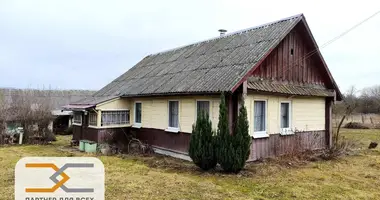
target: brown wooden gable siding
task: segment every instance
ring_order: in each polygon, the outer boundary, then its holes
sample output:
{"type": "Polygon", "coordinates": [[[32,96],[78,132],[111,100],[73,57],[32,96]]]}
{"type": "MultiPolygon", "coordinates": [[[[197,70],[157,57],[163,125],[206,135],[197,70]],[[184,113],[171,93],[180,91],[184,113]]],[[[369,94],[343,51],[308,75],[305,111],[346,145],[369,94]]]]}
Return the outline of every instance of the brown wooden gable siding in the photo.
{"type": "Polygon", "coordinates": [[[259,77],[267,79],[271,79],[293,83],[314,84],[323,85],[325,86],[328,80],[327,75],[323,69],[322,63],[318,61],[316,54],[306,59],[304,59],[308,54],[314,50],[310,42],[306,37],[302,25],[299,24],[289,33],[253,73],[253,76],[259,77]],[[293,55],[290,54],[293,48],[293,55]]]}

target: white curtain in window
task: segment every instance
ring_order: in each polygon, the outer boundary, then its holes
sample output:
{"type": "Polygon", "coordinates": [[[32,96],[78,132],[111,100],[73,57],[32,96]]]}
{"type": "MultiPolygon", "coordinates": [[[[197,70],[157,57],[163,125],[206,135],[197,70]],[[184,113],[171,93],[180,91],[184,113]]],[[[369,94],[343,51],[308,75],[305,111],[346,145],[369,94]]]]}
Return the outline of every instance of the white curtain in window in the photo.
{"type": "Polygon", "coordinates": [[[254,131],[257,132],[261,131],[265,131],[266,127],[265,126],[265,113],[266,105],[265,107],[266,102],[264,101],[255,101],[254,104],[254,131]]]}
{"type": "Polygon", "coordinates": [[[281,128],[289,128],[289,110],[290,104],[288,103],[281,103],[281,128]]]}
{"type": "Polygon", "coordinates": [[[169,126],[172,127],[178,128],[178,120],[179,122],[178,118],[180,116],[178,115],[179,111],[178,106],[178,101],[169,101],[169,126]]]}
{"type": "Polygon", "coordinates": [[[102,126],[111,125],[119,125],[128,124],[129,122],[129,111],[103,111],[101,121],[102,119],[102,126]]]}
{"type": "Polygon", "coordinates": [[[135,106],[136,106],[135,109],[135,123],[141,123],[141,103],[136,103],[135,106]]]}
{"type": "Polygon", "coordinates": [[[203,111],[209,115],[210,111],[210,102],[208,101],[197,101],[197,114],[198,114],[202,111],[203,111]]]}

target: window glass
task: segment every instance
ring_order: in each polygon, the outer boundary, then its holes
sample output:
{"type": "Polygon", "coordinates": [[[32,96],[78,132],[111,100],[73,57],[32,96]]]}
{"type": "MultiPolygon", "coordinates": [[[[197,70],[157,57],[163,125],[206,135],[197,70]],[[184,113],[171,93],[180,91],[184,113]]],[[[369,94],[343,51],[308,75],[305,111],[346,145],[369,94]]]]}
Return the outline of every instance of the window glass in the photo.
{"type": "Polygon", "coordinates": [[[266,126],[265,128],[266,120],[266,102],[264,101],[254,101],[254,132],[266,131],[266,126]]]}
{"type": "Polygon", "coordinates": [[[82,122],[82,113],[80,112],[75,112],[74,115],[73,119],[73,123],[77,124],[81,124],[82,122]]]}
{"type": "Polygon", "coordinates": [[[210,113],[210,102],[208,101],[197,101],[197,115],[202,111],[203,111],[209,115],[210,113]]]}
{"type": "Polygon", "coordinates": [[[179,110],[179,106],[178,108],[179,102],[177,101],[169,101],[169,127],[178,128],[179,126],[178,127],[179,110]]]}
{"type": "Polygon", "coordinates": [[[89,115],[89,125],[93,126],[97,126],[97,113],[93,112],[90,112],[89,115]]]}
{"type": "Polygon", "coordinates": [[[102,126],[115,125],[122,125],[129,124],[129,110],[125,110],[127,111],[102,111],[101,116],[102,114],[101,123],[102,126]]]}
{"type": "Polygon", "coordinates": [[[142,104],[140,103],[135,103],[135,123],[141,123],[141,115],[142,109],[141,111],[142,104]]]}
{"type": "Polygon", "coordinates": [[[290,126],[290,111],[289,113],[290,107],[290,103],[286,103],[282,102],[281,105],[281,128],[289,128],[290,126]]]}

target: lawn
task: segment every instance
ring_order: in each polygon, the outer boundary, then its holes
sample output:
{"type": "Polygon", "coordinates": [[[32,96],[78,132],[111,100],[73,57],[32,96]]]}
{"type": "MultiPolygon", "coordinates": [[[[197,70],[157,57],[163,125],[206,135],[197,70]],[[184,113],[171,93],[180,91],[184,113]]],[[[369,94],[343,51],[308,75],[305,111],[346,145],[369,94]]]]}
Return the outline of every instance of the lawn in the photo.
{"type": "MultiPolygon", "coordinates": [[[[200,172],[191,163],[161,156],[142,157],[132,156],[103,156],[99,157],[104,163],[106,170],[106,199],[234,199],[380,199],[380,149],[370,150],[366,149],[370,141],[380,141],[380,130],[350,130],[342,129],[343,135],[358,142],[362,148],[354,155],[346,156],[337,160],[310,162],[291,161],[285,162],[271,161],[249,164],[244,171],[237,175],[223,174],[216,172],[200,172]]],[[[60,136],[54,144],[46,146],[22,146],[0,147],[0,199],[14,199],[14,166],[19,159],[25,156],[94,156],[70,150],[64,147],[69,143],[69,137],[60,136]]]]}

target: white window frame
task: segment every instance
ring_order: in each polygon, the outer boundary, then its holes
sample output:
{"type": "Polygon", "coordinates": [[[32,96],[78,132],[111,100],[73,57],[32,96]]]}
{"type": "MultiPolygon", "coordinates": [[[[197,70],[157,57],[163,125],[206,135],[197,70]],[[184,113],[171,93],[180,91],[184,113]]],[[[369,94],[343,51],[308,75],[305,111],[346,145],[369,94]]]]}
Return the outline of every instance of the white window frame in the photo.
{"type": "Polygon", "coordinates": [[[100,127],[105,128],[122,127],[129,127],[130,125],[131,116],[130,115],[130,110],[128,109],[103,109],[105,110],[101,110],[101,114],[100,118],[101,116],[100,123],[101,121],[100,126],[100,127]],[[108,112],[107,111],[113,112],[122,111],[129,111],[129,123],[123,124],[115,124],[107,125],[103,125],[103,121],[102,120],[104,112],[108,112]]]}
{"type": "Polygon", "coordinates": [[[209,102],[209,118],[211,121],[212,117],[212,100],[206,99],[197,99],[195,103],[195,115],[196,113],[195,118],[195,123],[198,115],[198,105],[197,107],[198,102],[206,101],[209,102]]]}
{"type": "Polygon", "coordinates": [[[252,103],[252,122],[253,127],[252,130],[252,134],[253,138],[264,138],[269,137],[268,130],[268,100],[266,99],[254,99],[252,103]],[[256,101],[260,101],[265,102],[265,130],[263,131],[254,131],[255,127],[255,103],[256,101]]]}
{"type": "Polygon", "coordinates": [[[291,135],[295,133],[292,130],[292,101],[280,101],[279,106],[279,120],[280,134],[283,135],[291,135]],[[282,116],[281,113],[281,105],[282,103],[286,103],[289,104],[289,127],[285,128],[282,128],[281,125],[282,116]]]}
{"type": "Polygon", "coordinates": [[[136,128],[141,128],[142,126],[142,106],[143,106],[141,101],[135,101],[134,104],[134,114],[133,119],[134,117],[134,122],[133,127],[136,128]],[[141,122],[137,123],[139,122],[136,122],[136,104],[139,103],[141,104],[141,122]]]}
{"type": "Polygon", "coordinates": [[[168,116],[167,120],[168,124],[168,128],[164,130],[168,132],[178,133],[180,130],[180,102],[179,100],[174,100],[174,99],[172,100],[168,100],[167,106],[168,116]],[[170,102],[178,102],[178,127],[170,127],[170,105],[169,107],[170,102]]]}
{"type": "Polygon", "coordinates": [[[75,125],[81,126],[83,121],[83,119],[82,112],[78,112],[74,112],[73,117],[72,124],[75,125]],[[78,113],[81,113],[79,115],[80,117],[80,123],[76,122],[75,121],[75,116],[79,114],[78,113]]]}
{"type": "Polygon", "coordinates": [[[96,112],[88,112],[88,126],[91,127],[97,127],[98,126],[97,121],[98,123],[98,113],[96,112]],[[91,114],[95,114],[96,119],[95,123],[96,121],[96,125],[92,125],[90,122],[91,114]]]}

